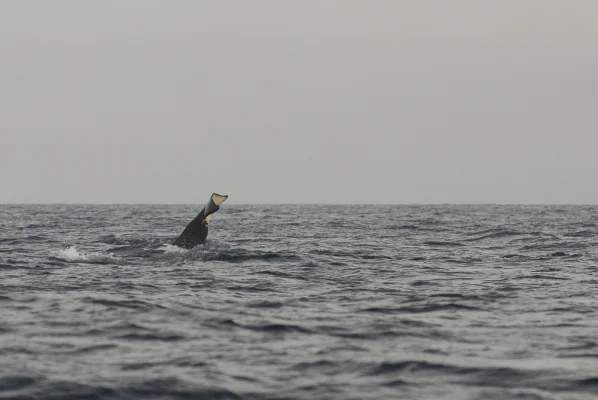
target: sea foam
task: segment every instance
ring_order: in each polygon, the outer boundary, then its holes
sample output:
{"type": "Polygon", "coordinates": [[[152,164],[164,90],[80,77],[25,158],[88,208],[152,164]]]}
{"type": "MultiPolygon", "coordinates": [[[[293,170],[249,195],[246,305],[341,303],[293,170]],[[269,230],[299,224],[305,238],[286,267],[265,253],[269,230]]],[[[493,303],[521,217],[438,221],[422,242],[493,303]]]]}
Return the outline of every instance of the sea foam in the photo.
{"type": "Polygon", "coordinates": [[[67,248],[62,250],[55,251],[51,254],[56,258],[71,262],[82,261],[94,262],[98,262],[109,260],[114,260],[119,259],[111,253],[99,252],[93,252],[87,253],[77,250],[75,246],[71,246],[67,248]]]}

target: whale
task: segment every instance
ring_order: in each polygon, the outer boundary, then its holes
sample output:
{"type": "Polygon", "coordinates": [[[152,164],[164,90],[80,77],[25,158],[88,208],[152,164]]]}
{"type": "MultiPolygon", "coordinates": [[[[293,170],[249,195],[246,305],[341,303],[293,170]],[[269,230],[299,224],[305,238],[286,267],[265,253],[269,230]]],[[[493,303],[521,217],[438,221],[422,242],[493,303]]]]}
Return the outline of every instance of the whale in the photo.
{"type": "Polygon", "coordinates": [[[219,210],[220,206],[228,197],[228,195],[221,195],[214,192],[204,207],[199,213],[186,227],[181,234],[175,241],[173,245],[186,249],[190,249],[200,244],[204,244],[208,235],[208,226],[211,218],[214,213],[219,210]]]}

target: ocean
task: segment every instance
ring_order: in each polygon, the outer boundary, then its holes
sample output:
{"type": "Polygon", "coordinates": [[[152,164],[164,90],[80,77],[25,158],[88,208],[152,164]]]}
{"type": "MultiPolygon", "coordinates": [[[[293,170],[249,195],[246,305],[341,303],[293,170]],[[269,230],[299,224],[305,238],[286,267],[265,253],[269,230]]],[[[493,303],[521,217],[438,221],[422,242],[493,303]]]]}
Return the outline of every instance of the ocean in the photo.
{"type": "Polygon", "coordinates": [[[224,204],[212,219],[207,243],[187,251],[170,245],[203,206],[186,205],[0,205],[0,399],[541,399],[597,399],[598,389],[598,206],[416,205],[412,206],[252,205],[224,204]]]}

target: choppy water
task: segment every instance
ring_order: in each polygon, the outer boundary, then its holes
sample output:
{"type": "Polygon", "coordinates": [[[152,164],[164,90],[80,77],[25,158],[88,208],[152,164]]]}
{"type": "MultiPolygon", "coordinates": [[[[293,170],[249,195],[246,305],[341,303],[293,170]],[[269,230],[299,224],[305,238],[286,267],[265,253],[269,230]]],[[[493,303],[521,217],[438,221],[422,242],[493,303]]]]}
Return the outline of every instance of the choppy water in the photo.
{"type": "Polygon", "coordinates": [[[188,251],[168,246],[202,206],[0,206],[0,398],[13,399],[465,399],[593,399],[598,397],[598,207],[498,206],[246,206],[224,205],[213,218],[207,245],[188,251]]]}

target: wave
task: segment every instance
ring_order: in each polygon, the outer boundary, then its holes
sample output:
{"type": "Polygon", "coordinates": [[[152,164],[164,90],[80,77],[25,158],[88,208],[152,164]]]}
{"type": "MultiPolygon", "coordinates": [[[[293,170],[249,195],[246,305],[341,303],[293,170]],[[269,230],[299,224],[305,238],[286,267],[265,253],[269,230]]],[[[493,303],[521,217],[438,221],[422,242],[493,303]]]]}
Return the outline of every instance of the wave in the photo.
{"type": "Polygon", "coordinates": [[[161,249],[164,258],[173,258],[179,261],[219,261],[231,263],[239,263],[247,261],[298,261],[302,258],[293,252],[286,252],[268,251],[252,250],[241,248],[233,248],[226,243],[213,242],[201,245],[189,250],[185,249],[181,249],[175,246],[167,245],[163,245],[161,249]]]}
{"type": "Polygon", "coordinates": [[[454,311],[485,311],[483,308],[451,302],[444,304],[429,304],[413,306],[397,307],[370,307],[360,310],[360,311],[368,313],[395,314],[396,313],[426,313],[431,312],[454,311]]]}
{"type": "Polygon", "coordinates": [[[550,385],[550,380],[548,379],[544,382],[539,382],[543,375],[540,371],[534,371],[503,367],[492,367],[486,368],[473,366],[469,367],[425,361],[413,360],[404,360],[406,361],[388,362],[383,362],[372,366],[365,371],[365,376],[377,376],[381,377],[390,376],[397,379],[397,375],[402,377],[435,374],[450,379],[456,379],[461,382],[475,385],[501,387],[525,386],[530,387],[545,387],[550,385]]]}
{"type": "Polygon", "coordinates": [[[498,228],[490,229],[483,231],[472,233],[465,234],[468,236],[475,236],[468,239],[464,240],[470,242],[492,239],[509,238],[511,237],[523,235],[523,233],[517,231],[506,229],[498,228]]]}
{"type": "Polygon", "coordinates": [[[120,308],[131,309],[136,310],[140,312],[145,311],[151,311],[154,309],[160,308],[163,309],[164,307],[158,304],[150,303],[146,301],[136,300],[111,300],[107,299],[86,297],[82,299],[83,302],[95,305],[103,306],[109,308],[120,308]]]}
{"type": "Polygon", "coordinates": [[[387,226],[382,228],[383,230],[392,231],[411,231],[432,232],[446,232],[450,230],[444,227],[438,226],[434,226],[434,224],[427,223],[423,223],[423,225],[432,225],[432,227],[413,224],[395,224],[387,226]]]}
{"type": "Polygon", "coordinates": [[[145,245],[154,244],[161,244],[165,239],[160,237],[150,236],[146,236],[116,235],[111,234],[102,237],[96,242],[107,244],[121,246],[145,245]]]}
{"type": "MultiPolygon", "coordinates": [[[[569,242],[557,241],[559,242],[547,243],[537,243],[524,246],[518,250],[527,251],[541,250],[544,251],[552,251],[559,248],[562,249],[586,249],[588,245],[586,243],[574,242],[569,242]]],[[[558,253],[565,253],[560,251],[555,252],[558,253]]]]}
{"type": "Polygon", "coordinates": [[[33,398],[42,400],[53,399],[73,400],[78,399],[101,399],[105,398],[118,399],[157,398],[180,399],[199,399],[243,400],[243,398],[231,391],[216,387],[208,387],[178,379],[174,377],[167,377],[148,380],[141,380],[123,385],[103,385],[79,383],[65,380],[48,380],[41,377],[22,375],[0,378],[0,391],[20,392],[18,396],[11,398],[33,398]]]}
{"type": "Polygon", "coordinates": [[[312,333],[311,329],[306,328],[296,325],[291,324],[273,323],[267,323],[259,325],[249,325],[238,323],[230,319],[218,321],[218,324],[227,327],[235,327],[250,330],[257,332],[275,334],[299,333],[308,334],[312,333]]]}
{"type": "Polygon", "coordinates": [[[407,360],[409,361],[389,362],[384,362],[371,367],[366,373],[366,375],[376,376],[377,375],[404,373],[412,373],[420,371],[441,371],[445,373],[458,373],[458,374],[476,371],[473,368],[459,367],[451,365],[440,364],[423,361],[407,360]]]}
{"type": "Polygon", "coordinates": [[[567,237],[595,237],[596,235],[596,231],[588,230],[582,230],[584,231],[580,231],[568,233],[563,236],[567,237]]]}
{"type": "Polygon", "coordinates": [[[426,241],[423,243],[429,246],[441,246],[454,247],[463,246],[463,244],[458,242],[446,241],[426,241]]]}
{"type": "Polygon", "coordinates": [[[165,332],[163,333],[146,333],[148,334],[131,333],[118,336],[114,336],[113,338],[118,339],[134,341],[140,341],[144,342],[149,341],[162,341],[169,342],[183,340],[187,338],[186,336],[174,334],[170,334],[165,332]]]}
{"type": "Polygon", "coordinates": [[[361,250],[349,249],[348,248],[330,249],[325,248],[323,249],[314,249],[309,251],[311,254],[324,256],[328,256],[332,258],[344,257],[349,258],[365,260],[395,260],[396,257],[383,254],[367,252],[361,250]]]}

